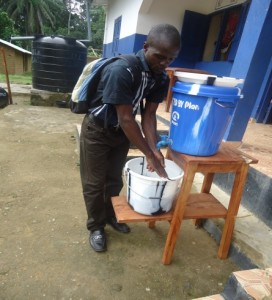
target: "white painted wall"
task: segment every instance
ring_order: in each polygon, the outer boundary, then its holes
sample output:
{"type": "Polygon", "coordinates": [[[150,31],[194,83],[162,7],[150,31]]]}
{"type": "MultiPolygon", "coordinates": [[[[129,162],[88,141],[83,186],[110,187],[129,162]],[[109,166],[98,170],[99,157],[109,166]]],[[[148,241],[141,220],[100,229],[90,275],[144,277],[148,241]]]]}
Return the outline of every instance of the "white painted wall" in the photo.
{"type": "MultiPolygon", "coordinates": [[[[211,13],[215,11],[217,0],[110,0],[108,3],[107,19],[106,20],[104,42],[106,44],[112,42],[114,26],[114,21],[120,16],[122,16],[122,23],[121,27],[120,38],[126,37],[136,33],[143,34],[147,34],[152,26],[161,23],[168,23],[174,25],[180,32],[182,26],[185,10],[189,10],[205,14],[211,13]]],[[[247,0],[237,0],[236,5],[244,2],[247,0]]],[[[224,0],[225,3],[231,0],[224,0]]]]}
{"type": "MultiPolygon", "coordinates": [[[[204,14],[209,14],[215,11],[217,0],[144,0],[144,2],[148,2],[149,6],[148,12],[140,10],[139,14],[139,18],[137,26],[137,33],[147,34],[150,28],[155,25],[161,23],[168,23],[174,25],[180,32],[182,26],[185,10],[189,10],[197,12],[204,14]]],[[[237,0],[237,5],[246,1],[244,0],[237,0]]],[[[227,2],[231,0],[224,0],[227,2]]]]}
{"type": "Polygon", "coordinates": [[[155,25],[161,23],[168,23],[174,25],[179,31],[181,30],[182,22],[184,15],[185,9],[190,10],[206,14],[213,11],[215,0],[169,0],[165,1],[152,0],[152,5],[151,5],[148,13],[146,14],[140,12],[138,25],[137,26],[137,33],[147,34],[150,28],[155,25]]]}
{"type": "Polygon", "coordinates": [[[122,23],[121,27],[120,38],[121,38],[135,34],[137,26],[139,9],[141,4],[143,0],[110,0],[107,11],[107,17],[105,27],[104,43],[112,42],[114,26],[114,22],[118,17],[122,16],[122,23]]]}

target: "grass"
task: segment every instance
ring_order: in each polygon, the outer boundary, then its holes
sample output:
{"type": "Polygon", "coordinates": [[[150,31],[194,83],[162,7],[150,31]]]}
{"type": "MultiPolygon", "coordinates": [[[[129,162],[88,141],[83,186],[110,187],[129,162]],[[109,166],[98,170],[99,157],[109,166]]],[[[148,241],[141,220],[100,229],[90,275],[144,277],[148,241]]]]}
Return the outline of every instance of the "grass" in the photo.
{"type": "MultiPolygon", "coordinates": [[[[31,72],[27,72],[21,75],[9,75],[9,79],[10,83],[21,84],[27,85],[31,85],[32,83],[32,74],[31,72]]],[[[6,75],[4,74],[0,74],[0,82],[6,82],[6,75]]]]}

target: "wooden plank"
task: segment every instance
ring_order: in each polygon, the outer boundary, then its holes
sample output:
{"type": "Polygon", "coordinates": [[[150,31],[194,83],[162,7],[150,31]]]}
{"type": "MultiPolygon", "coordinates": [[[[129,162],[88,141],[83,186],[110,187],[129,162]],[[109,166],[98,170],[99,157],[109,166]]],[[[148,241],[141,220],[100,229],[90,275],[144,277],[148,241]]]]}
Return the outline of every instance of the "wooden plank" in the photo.
{"type": "Polygon", "coordinates": [[[140,214],[134,211],[129,205],[127,201],[126,196],[115,196],[117,197],[112,197],[112,202],[116,217],[119,223],[138,222],[144,222],[170,220],[172,219],[172,214],[173,214],[172,210],[169,212],[154,216],[151,216],[140,214]]]}
{"type": "Polygon", "coordinates": [[[233,164],[229,163],[223,164],[213,164],[215,165],[203,163],[199,163],[198,166],[198,172],[203,173],[226,173],[237,172],[239,169],[241,165],[241,163],[233,164]]]}
{"type": "Polygon", "coordinates": [[[194,194],[190,194],[187,201],[185,210],[183,218],[186,219],[198,219],[219,218],[225,218],[227,214],[227,210],[212,194],[200,193],[192,193],[194,194]]]}
{"type": "Polygon", "coordinates": [[[221,172],[229,172],[225,165],[231,164],[235,165],[236,164],[240,165],[245,162],[248,164],[257,164],[258,160],[232,147],[227,142],[223,142],[220,147],[219,151],[214,155],[205,157],[197,156],[193,156],[180,153],[173,150],[169,149],[168,157],[174,161],[181,166],[185,164],[198,163],[202,165],[202,166],[206,165],[210,165],[214,166],[219,165],[224,165],[225,171],[222,170],[221,172]]]}
{"type": "MultiPolygon", "coordinates": [[[[195,193],[190,195],[187,201],[183,219],[196,219],[219,218],[225,218],[227,214],[227,210],[212,194],[200,193],[195,193]]],[[[138,222],[146,222],[171,220],[173,213],[173,209],[169,212],[154,216],[140,214],[134,211],[127,202],[126,196],[118,196],[116,197],[112,197],[112,201],[114,209],[117,219],[119,223],[138,222]]]]}

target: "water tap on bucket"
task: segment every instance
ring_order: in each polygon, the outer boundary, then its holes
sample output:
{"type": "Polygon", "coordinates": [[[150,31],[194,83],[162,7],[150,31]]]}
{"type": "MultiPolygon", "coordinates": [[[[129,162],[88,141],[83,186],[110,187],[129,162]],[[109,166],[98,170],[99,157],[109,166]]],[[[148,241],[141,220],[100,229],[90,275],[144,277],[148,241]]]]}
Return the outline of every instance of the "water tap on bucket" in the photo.
{"type": "Polygon", "coordinates": [[[171,141],[167,135],[160,135],[160,139],[162,139],[156,144],[156,148],[159,150],[164,147],[165,147],[169,146],[172,142],[171,141]]]}

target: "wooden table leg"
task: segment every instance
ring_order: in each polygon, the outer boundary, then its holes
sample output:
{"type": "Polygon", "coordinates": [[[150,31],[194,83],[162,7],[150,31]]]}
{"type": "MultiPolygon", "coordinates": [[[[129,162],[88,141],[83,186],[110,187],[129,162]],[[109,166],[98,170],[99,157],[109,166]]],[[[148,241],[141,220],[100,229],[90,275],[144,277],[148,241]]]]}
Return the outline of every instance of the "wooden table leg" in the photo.
{"type": "MultiPolygon", "coordinates": [[[[204,178],[202,186],[201,193],[209,193],[213,182],[214,177],[214,173],[205,173],[204,176],[204,178]]],[[[201,227],[204,220],[205,219],[196,219],[194,220],[193,221],[195,226],[197,227],[201,227]]]]}
{"type": "Polygon", "coordinates": [[[214,173],[206,173],[204,176],[204,178],[202,186],[201,193],[209,193],[213,182],[214,177],[214,173]]]}
{"type": "Polygon", "coordinates": [[[176,79],[176,78],[173,74],[172,72],[170,75],[169,73],[169,85],[167,94],[166,98],[166,102],[165,111],[168,112],[169,112],[172,100],[172,96],[173,92],[172,91],[172,87],[174,86],[176,79]]]}
{"type": "Polygon", "coordinates": [[[148,222],[148,226],[150,229],[154,229],[155,227],[155,221],[150,221],[148,222]]]}
{"type": "Polygon", "coordinates": [[[173,95],[172,91],[169,91],[167,95],[166,102],[165,111],[168,112],[169,112],[171,104],[172,98],[172,93],[173,95]]]}
{"type": "Polygon", "coordinates": [[[174,250],[179,231],[181,223],[182,223],[187,199],[191,191],[191,189],[197,168],[197,164],[192,164],[187,166],[184,172],[184,176],[179,194],[177,200],[173,216],[171,221],[169,230],[167,238],[162,259],[162,263],[166,265],[170,264],[174,250]]]}
{"type": "Polygon", "coordinates": [[[224,225],[218,252],[218,256],[221,260],[227,258],[228,254],[235,223],[236,218],[239,208],[247,175],[249,166],[245,163],[243,163],[239,171],[235,175],[235,177],[232,191],[227,214],[224,225]]]}

